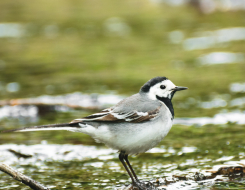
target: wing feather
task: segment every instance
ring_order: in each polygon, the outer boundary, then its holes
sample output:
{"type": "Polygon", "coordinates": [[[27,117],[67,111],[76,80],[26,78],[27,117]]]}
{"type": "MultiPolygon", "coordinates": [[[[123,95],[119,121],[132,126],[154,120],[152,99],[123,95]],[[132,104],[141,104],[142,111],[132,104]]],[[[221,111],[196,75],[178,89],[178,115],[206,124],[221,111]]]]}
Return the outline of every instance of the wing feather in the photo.
{"type": "Polygon", "coordinates": [[[132,112],[122,113],[114,112],[114,110],[112,108],[104,110],[101,111],[103,112],[96,113],[80,119],[76,119],[70,122],[73,123],[78,123],[84,121],[91,121],[110,122],[124,122],[139,123],[151,120],[157,117],[160,110],[160,106],[153,110],[146,112],[130,111],[132,112]]]}

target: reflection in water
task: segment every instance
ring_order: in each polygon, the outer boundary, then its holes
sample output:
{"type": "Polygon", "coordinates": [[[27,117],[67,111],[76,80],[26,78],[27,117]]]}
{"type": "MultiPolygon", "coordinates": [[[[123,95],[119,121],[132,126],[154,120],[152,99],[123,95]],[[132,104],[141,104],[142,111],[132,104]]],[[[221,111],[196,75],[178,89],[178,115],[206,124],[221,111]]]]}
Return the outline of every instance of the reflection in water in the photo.
{"type": "Polygon", "coordinates": [[[201,37],[198,37],[188,38],[183,41],[183,48],[188,51],[200,49],[204,49],[216,47],[216,45],[218,45],[224,43],[235,41],[241,41],[245,40],[245,27],[236,27],[232,28],[226,28],[213,31],[206,31],[196,34],[197,35],[201,37]]]}
{"type": "MultiPolygon", "coordinates": [[[[6,118],[10,119],[12,118],[16,118],[20,120],[22,124],[27,123],[37,122],[39,117],[52,111],[61,112],[71,112],[73,108],[98,109],[103,109],[115,104],[124,98],[121,96],[110,94],[107,95],[93,94],[90,95],[77,92],[71,94],[55,96],[44,95],[36,98],[22,99],[16,99],[8,101],[0,101],[0,104],[5,105],[0,108],[0,120],[6,118]]],[[[215,114],[213,118],[209,117],[183,118],[176,118],[174,121],[175,124],[189,125],[200,125],[200,126],[208,124],[225,124],[228,122],[235,122],[238,124],[245,124],[245,112],[237,110],[237,111],[222,113],[215,114]]],[[[245,97],[231,99],[229,95],[225,94],[215,97],[210,101],[202,102],[192,98],[187,99],[187,101],[176,105],[176,107],[186,107],[195,106],[201,108],[207,109],[229,107],[234,107],[241,108],[245,103],[245,97]]],[[[233,83],[230,88],[232,92],[243,92],[244,88],[244,83],[233,83]]]]}
{"type": "Polygon", "coordinates": [[[221,64],[238,63],[244,62],[245,59],[244,54],[240,53],[221,52],[214,52],[206,55],[203,55],[198,58],[198,62],[202,65],[206,65],[221,64]]]}
{"type": "Polygon", "coordinates": [[[237,93],[240,92],[245,92],[245,83],[232,83],[230,86],[230,91],[233,92],[237,93]]]}
{"type": "Polygon", "coordinates": [[[241,97],[243,98],[237,98],[230,101],[230,106],[234,106],[243,107],[245,104],[245,97],[241,97]]]}
{"type": "Polygon", "coordinates": [[[111,94],[93,94],[89,95],[78,92],[74,93],[64,95],[54,96],[45,95],[34,98],[18,99],[8,100],[4,100],[0,101],[0,105],[3,105],[0,109],[0,119],[7,118],[25,118],[29,120],[29,122],[33,122],[37,121],[39,115],[42,115],[44,110],[47,113],[51,111],[64,112],[72,111],[70,108],[99,109],[103,109],[115,104],[124,98],[122,96],[111,94]]]}
{"type": "Polygon", "coordinates": [[[24,165],[27,164],[32,164],[36,162],[41,162],[49,160],[50,161],[62,161],[60,160],[67,161],[78,160],[82,161],[83,160],[96,158],[104,160],[104,156],[109,156],[107,155],[113,156],[108,159],[116,158],[118,156],[113,154],[117,152],[113,150],[105,148],[99,148],[95,146],[75,145],[69,145],[67,144],[63,145],[47,144],[46,141],[43,141],[42,144],[32,145],[22,145],[10,144],[0,145],[0,153],[1,151],[0,161],[10,165],[18,163],[19,160],[18,157],[13,156],[13,151],[8,150],[13,150],[20,153],[24,155],[28,155],[33,156],[27,159],[22,159],[21,163],[24,165]]]}
{"type": "MultiPolygon", "coordinates": [[[[74,145],[62,145],[48,144],[44,140],[42,144],[32,145],[18,145],[10,144],[0,145],[0,161],[10,165],[21,165],[21,172],[26,173],[39,173],[41,182],[45,178],[46,183],[50,182],[49,188],[60,188],[64,187],[72,189],[78,188],[84,188],[97,189],[103,187],[103,189],[125,189],[126,185],[128,181],[120,177],[123,171],[119,163],[114,161],[117,156],[116,152],[110,149],[104,148],[99,148],[94,146],[74,145]],[[28,157],[19,157],[10,150],[21,153],[23,155],[32,155],[28,157]],[[51,179],[55,179],[55,183],[53,183],[51,179]]],[[[140,177],[145,180],[149,180],[161,189],[173,190],[174,189],[210,187],[223,181],[230,181],[229,176],[225,176],[224,172],[228,172],[235,168],[240,168],[239,172],[231,176],[234,177],[242,172],[245,160],[235,161],[236,157],[234,156],[217,155],[215,160],[209,159],[197,158],[192,155],[198,154],[199,150],[195,147],[184,147],[180,150],[171,148],[161,148],[153,150],[151,155],[153,158],[150,163],[145,163],[141,166],[141,173],[140,177]],[[164,163],[162,160],[165,154],[169,155],[168,157],[172,159],[179,155],[175,158],[183,161],[176,163],[164,163]],[[165,152],[158,158],[162,159],[154,159],[154,152],[157,156],[161,152],[165,152]],[[148,175],[153,175],[153,179],[148,175]],[[225,166],[220,164],[224,162],[225,166]],[[209,171],[206,171],[207,166],[209,171]]],[[[0,188],[7,187],[2,182],[0,188]]],[[[138,158],[136,164],[141,164],[138,158]]],[[[18,188],[19,184],[14,187],[18,188]]]]}
{"type": "Polygon", "coordinates": [[[122,96],[111,94],[84,94],[79,92],[75,92],[70,94],[53,96],[49,95],[44,95],[37,97],[33,98],[19,99],[8,100],[4,101],[4,100],[0,101],[0,105],[64,105],[70,107],[74,107],[100,109],[105,108],[105,107],[113,105],[117,103],[124,98],[122,96]]]}
{"type": "Polygon", "coordinates": [[[0,120],[6,118],[13,119],[15,118],[20,119],[22,118],[31,123],[34,122],[36,122],[38,119],[38,107],[33,105],[25,106],[18,105],[14,106],[11,106],[7,105],[0,108],[0,120]]]}
{"type": "MultiPolygon", "coordinates": [[[[236,123],[240,125],[245,124],[245,111],[240,111],[238,110],[236,111],[224,113],[219,113],[215,115],[211,118],[212,117],[207,117],[185,118],[175,118],[174,120],[174,124],[178,124],[190,126],[193,125],[197,125],[202,126],[208,124],[225,124],[229,122],[236,123]]],[[[39,117],[40,112],[38,106],[22,106],[18,105],[20,106],[3,106],[0,110],[0,119],[9,118],[9,119],[14,118],[21,119],[22,123],[26,120],[25,123],[27,122],[28,123],[37,122],[39,117]]],[[[69,111],[69,108],[64,106],[53,106],[55,107],[51,107],[50,111],[54,111],[53,110],[61,112],[65,111],[65,112],[69,111]]],[[[233,106],[240,105],[241,101],[245,102],[245,98],[238,98],[231,101],[231,106],[233,106]]],[[[219,107],[223,105],[223,101],[221,101],[222,105],[216,104],[212,105],[212,109],[214,107],[219,107]]],[[[204,109],[205,108],[211,108],[206,106],[210,104],[205,103],[204,109]]],[[[49,109],[45,109],[45,111],[49,111],[49,109]]]]}
{"type": "Polygon", "coordinates": [[[217,114],[212,117],[206,117],[188,118],[177,118],[174,120],[174,124],[189,125],[187,126],[196,125],[201,126],[209,124],[216,124],[214,125],[223,124],[227,124],[228,122],[235,123],[241,125],[245,124],[245,111],[235,111],[237,112],[219,113],[217,114]]]}
{"type": "Polygon", "coordinates": [[[209,109],[214,108],[223,107],[227,106],[227,104],[226,100],[225,100],[221,98],[216,98],[208,102],[202,102],[198,105],[202,108],[209,109]]]}
{"type": "Polygon", "coordinates": [[[6,90],[9,92],[16,92],[20,90],[20,86],[18,82],[10,82],[12,83],[8,83],[6,86],[6,90]]]}
{"type": "Polygon", "coordinates": [[[7,37],[20,37],[24,35],[24,28],[22,24],[14,23],[0,23],[0,38],[7,37]]]}

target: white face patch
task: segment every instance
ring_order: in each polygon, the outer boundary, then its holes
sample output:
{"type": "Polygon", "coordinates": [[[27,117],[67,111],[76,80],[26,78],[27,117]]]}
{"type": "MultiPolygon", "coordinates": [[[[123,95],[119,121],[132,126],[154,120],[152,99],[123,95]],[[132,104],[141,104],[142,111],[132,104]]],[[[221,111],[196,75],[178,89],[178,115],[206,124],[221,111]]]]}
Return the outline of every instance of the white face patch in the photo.
{"type": "Polygon", "coordinates": [[[156,84],[150,88],[150,90],[148,94],[148,97],[153,100],[156,100],[156,96],[168,98],[172,98],[171,97],[172,88],[173,90],[176,86],[169,80],[165,80],[161,82],[156,84]],[[163,85],[167,88],[164,89],[161,89],[160,86],[163,85]]]}

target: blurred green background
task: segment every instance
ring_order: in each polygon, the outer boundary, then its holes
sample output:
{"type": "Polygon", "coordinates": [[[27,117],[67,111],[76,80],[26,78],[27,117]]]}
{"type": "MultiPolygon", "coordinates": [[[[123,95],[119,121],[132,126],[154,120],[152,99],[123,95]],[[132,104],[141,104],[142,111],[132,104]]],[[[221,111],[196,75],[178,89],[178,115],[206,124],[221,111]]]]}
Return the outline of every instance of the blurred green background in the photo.
{"type": "MultiPolygon", "coordinates": [[[[190,118],[213,117],[217,114],[237,112],[244,115],[233,122],[226,124],[212,123],[201,128],[200,125],[184,126],[179,123],[173,127],[170,133],[161,144],[176,149],[186,146],[195,146],[198,150],[190,158],[197,159],[205,158],[214,160],[220,157],[220,150],[224,156],[234,156],[234,160],[244,159],[244,150],[245,146],[244,137],[245,100],[244,96],[245,88],[245,4],[243,0],[230,1],[214,0],[126,0],[122,1],[116,0],[58,0],[49,1],[47,0],[25,1],[18,0],[14,1],[0,1],[0,100],[36,97],[42,95],[62,95],[78,91],[89,94],[95,93],[102,94],[108,94],[112,93],[127,96],[138,92],[141,86],[150,79],[156,76],[166,76],[178,86],[187,86],[189,90],[176,94],[173,101],[177,118],[190,118]]],[[[34,144],[39,143],[44,139],[52,143],[90,144],[95,145],[94,140],[84,134],[62,132],[48,132],[1,135],[0,143],[18,143],[34,144]]],[[[63,112],[52,112],[40,117],[34,124],[61,123],[90,114],[97,110],[78,110],[63,112]]],[[[12,117],[5,117],[0,121],[1,129],[22,127],[34,125],[12,117]]],[[[135,163],[140,168],[150,163],[155,164],[155,158],[165,165],[169,163],[169,157],[162,161],[161,155],[155,154],[149,162],[151,155],[140,156],[140,161],[135,163]]],[[[191,156],[171,156],[172,162],[179,163],[191,156]]],[[[62,177],[58,179],[62,185],[62,181],[62,177]]],[[[152,176],[154,171],[149,171],[152,176]]]]}
{"type": "MultiPolygon", "coordinates": [[[[91,1],[62,1],[18,1],[0,1],[0,22],[6,26],[0,29],[12,31],[13,37],[4,36],[0,37],[0,63],[1,99],[27,97],[31,97],[43,94],[63,94],[75,91],[103,93],[107,90],[114,90],[118,93],[129,94],[138,92],[140,86],[148,80],[156,76],[167,76],[177,85],[188,86],[190,90],[184,93],[184,97],[195,96],[205,97],[213,93],[227,93],[229,86],[232,82],[244,81],[244,74],[245,68],[244,59],[230,61],[237,64],[205,65],[198,64],[198,57],[214,52],[245,53],[244,39],[217,43],[206,48],[189,50],[185,45],[188,39],[196,37],[219,37],[216,31],[221,29],[245,26],[244,11],[217,11],[210,14],[205,14],[198,8],[189,4],[184,4],[180,6],[173,6],[163,1],[135,0],[117,1],[119,0],[91,1]],[[18,82],[20,89],[16,92],[6,91],[6,85],[13,82],[18,82]],[[11,23],[17,25],[11,27],[11,23]]],[[[205,43],[205,39],[201,43],[197,40],[197,45],[205,43]]],[[[214,38],[213,43],[218,39],[214,38]]]]}

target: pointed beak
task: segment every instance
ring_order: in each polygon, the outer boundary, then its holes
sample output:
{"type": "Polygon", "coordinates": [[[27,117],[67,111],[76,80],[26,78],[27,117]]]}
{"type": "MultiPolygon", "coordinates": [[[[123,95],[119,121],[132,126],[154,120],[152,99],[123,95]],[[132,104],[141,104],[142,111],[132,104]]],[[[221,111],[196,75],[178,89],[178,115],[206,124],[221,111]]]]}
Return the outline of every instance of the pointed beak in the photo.
{"type": "Polygon", "coordinates": [[[189,89],[186,87],[177,86],[171,90],[175,91],[179,91],[189,89]]]}

